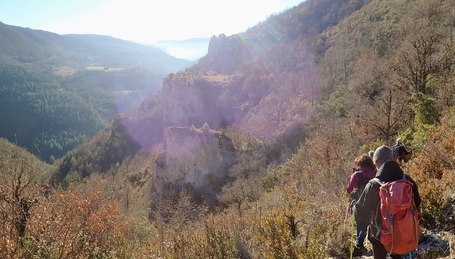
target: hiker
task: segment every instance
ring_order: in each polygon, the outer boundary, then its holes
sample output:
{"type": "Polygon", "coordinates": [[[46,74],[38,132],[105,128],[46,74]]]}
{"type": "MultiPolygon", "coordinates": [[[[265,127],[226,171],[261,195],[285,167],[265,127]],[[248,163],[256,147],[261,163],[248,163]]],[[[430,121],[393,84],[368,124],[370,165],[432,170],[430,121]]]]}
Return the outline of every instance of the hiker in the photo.
{"type": "Polygon", "coordinates": [[[400,164],[403,160],[406,163],[410,160],[411,156],[412,153],[407,151],[403,143],[401,138],[398,138],[396,141],[395,145],[393,147],[393,155],[395,160],[400,162],[400,164]]]}
{"type": "MultiPolygon", "coordinates": [[[[365,186],[363,193],[356,204],[357,213],[359,218],[365,218],[371,220],[368,229],[368,240],[372,243],[374,259],[386,259],[388,253],[380,238],[381,233],[380,228],[382,223],[381,214],[379,211],[380,199],[379,192],[380,184],[372,180],[365,186]]],[[[376,149],[373,157],[373,161],[377,169],[376,178],[385,183],[403,179],[404,177],[412,183],[412,190],[415,204],[418,209],[420,203],[420,197],[417,185],[409,175],[405,175],[397,162],[393,158],[392,150],[384,144],[376,149]]],[[[402,259],[401,255],[395,254],[391,254],[391,259],[402,259]]]]}
{"type": "Polygon", "coordinates": [[[346,187],[348,194],[350,194],[350,209],[354,215],[356,227],[357,235],[353,255],[358,256],[362,255],[365,250],[364,242],[366,235],[369,222],[368,220],[358,218],[357,215],[354,204],[358,199],[365,186],[371,178],[372,179],[376,174],[376,169],[373,162],[372,158],[367,154],[363,154],[355,158],[354,162],[358,168],[354,168],[348,183],[346,187]]]}

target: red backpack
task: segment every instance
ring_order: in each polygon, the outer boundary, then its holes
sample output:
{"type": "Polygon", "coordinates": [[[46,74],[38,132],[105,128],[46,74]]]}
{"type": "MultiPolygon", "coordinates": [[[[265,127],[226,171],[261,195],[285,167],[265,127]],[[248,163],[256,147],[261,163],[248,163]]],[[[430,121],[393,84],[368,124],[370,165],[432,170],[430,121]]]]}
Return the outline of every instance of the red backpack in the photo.
{"type": "Polygon", "coordinates": [[[381,186],[379,190],[380,200],[380,211],[382,220],[380,240],[381,242],[389,253],[404,254],[415,250],[418,246],[418,242],[420,234],[420,226],[419,224],[420,218],[413,198],[412,183],[403,176],[403,179],[391,182],[384,183],[377,178],[372,178],[381,186]]]}

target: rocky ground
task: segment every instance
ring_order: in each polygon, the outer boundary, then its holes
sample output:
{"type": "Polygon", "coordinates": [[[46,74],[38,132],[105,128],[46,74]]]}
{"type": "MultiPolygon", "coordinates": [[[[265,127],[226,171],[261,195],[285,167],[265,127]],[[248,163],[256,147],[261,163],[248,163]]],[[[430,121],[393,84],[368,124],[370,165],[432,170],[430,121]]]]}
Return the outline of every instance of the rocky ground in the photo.
{"type": "MultiPolygon", "coordinates": [[[[444,259],[455,259],[455,244],[453,244],[454,239],[453,234],[446,232],[438,232],[424,231],[422,234],[420,243],[418,248],[413,252],[403,256],[403,259],[420,259],[426,258],[437,259],[435,258],[444,259]]],[[[366,240],[366,247],[368,250],[363,256],[353,257],[353,259],[374,259],[370,244],[366,240]]],[[[343,259],[334,257],[328,259],[343,259]]],[[[387,258],[390,259],[390,257],[387,258]]]]}
{"type": "MultiPolygon", "coordinates": [[[[413,252],[403,256],[403,259],[430,258],[435,258],[454,259],[455,255],[451,249],[451,241],[450,234],[441,232],[437,233],[423,232],[421,242],[418,248],[413,252]]],[[[354,257],[357,259],[372,259],[374,258],[371,250],[359,257],[354,257]]]]}

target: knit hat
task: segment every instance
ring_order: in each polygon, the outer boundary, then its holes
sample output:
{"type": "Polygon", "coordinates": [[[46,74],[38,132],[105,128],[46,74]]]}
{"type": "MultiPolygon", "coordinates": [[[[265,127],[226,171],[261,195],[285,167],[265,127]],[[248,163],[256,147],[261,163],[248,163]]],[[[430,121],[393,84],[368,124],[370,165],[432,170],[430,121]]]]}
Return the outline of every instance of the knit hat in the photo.
{"type": "Polygon", "coordinates": [[[381,165],[390,160],[394,160],[393,156],[392,151],[388,146],[382,145],[375,150],[373,157],[373,162],[375,165],[375,166],[379,168],[381,165]]]}

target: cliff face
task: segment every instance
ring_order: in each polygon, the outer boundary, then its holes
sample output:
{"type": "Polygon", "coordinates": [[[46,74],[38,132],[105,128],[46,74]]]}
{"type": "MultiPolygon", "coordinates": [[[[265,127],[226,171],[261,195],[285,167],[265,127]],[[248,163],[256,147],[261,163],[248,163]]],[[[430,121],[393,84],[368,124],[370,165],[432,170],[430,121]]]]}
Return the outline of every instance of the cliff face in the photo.
{"type": "Polygon", "coordinates": [[[154,175],[154,187],[158,194],[165,194],[169,189],[179,190],[184,187],[189,187],[195,191],[195,193],[209,197],[217,192],[224,182],[227,176],[228,171],[234,160],[234,148],[231,140],[219,131],[210,130],[206,123],[202,128],[198,129],[191,127],[170,127],[165,130],[165,135],[166,151],[159,156],[155,162],[154,175]]]}
{"type": "Polygon", "coordinates": [[[202,127],[205,123],[212,129],[218,130],[224,123],[231,123],[234,119],[234,110],[223,108],[218,101],[220,95],[222,91],[222,86],[207,80],[202,77],[194,78],[187,78],[183,76],[179,78],[177,75],[166,80],[162,92],[163,122],[165,128],[175,126],[188,126],[202,127]]]}
{"type": "Polygon", "coordinates": [[[228,109],[218,101],[223,89],[224,80],[216,81],[210,80],[206,77],[188,77],[182,72],[165,79],[162,94],[164,144],[165,150],[159,156],[155,162],[154,179],[154,187],[157,195],[165,195],[170,190],[180,190],[184,188],[192,189],[198,197],[203,197],[207,200],[213,198],[225,182],[229,169],[233,163],[235,150],[231,140],[219,131],[222,125],[231,123],[234,119],[234,113],[232,108],[228,109]]]}
{"type": "Polygon", "coordinates": [[[210,71],[214,71],[220,74],[231,74],[238,70],[242,64],[253,59],[256,55],[255,50],[238,36],[227,37],[221,33],[218,37],[214,36],[210,39],[207,55],[201,58],[195,68],[210,71]]]}

